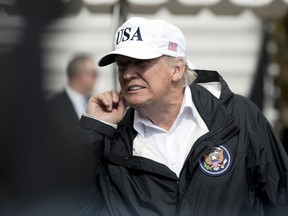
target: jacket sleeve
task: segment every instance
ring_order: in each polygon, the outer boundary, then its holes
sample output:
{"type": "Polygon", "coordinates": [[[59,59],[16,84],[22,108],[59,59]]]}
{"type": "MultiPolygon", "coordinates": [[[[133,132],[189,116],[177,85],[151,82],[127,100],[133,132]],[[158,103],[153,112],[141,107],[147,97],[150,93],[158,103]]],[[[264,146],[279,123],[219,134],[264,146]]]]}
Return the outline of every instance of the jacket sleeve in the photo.
{"type": "Polygon", "coordinates": [[[88,117],[82,116],[80,120],[80,124],[81,130],[80,139],[81,141],[93,146],[95,157],[98,162],[96,163],[100,163],[105,149],[105,145],[110,146],[110,141],[115,131],[115,128],[100,121],[88,117]]]}
{"type": "Polygon", "coordinates": [[[288,215],[288,173],[287,175],[288,168],[288,158],[283,146],[274,132],[272,127],[259,109],[254,110],[255,114],[252,119],[252,129],[250,133],[250,154],[252,154],[253,161],[254,166],[252,175],[253,185],[256,195],[261,201],[265,215],[288,215]]]}
{"type": "MultiPolygon", "coordinates": [[[[102,192],[100,184],[100,177],[105,171],[105,165],[102,164],[105,148],[109,148],[110,146],[111,139],[115,131],[115,128],[104,123],[88,117],[82,116],[80,120],[80,132],[78,137],[81,144],[86,145],[90,145],[93,147],[94,155],[95,170],[94,174],[95,174],[94,181],[91,189],[87,192],[93,193],[92,199],[88,200],[89,208],[87,212],[92,215],[107,215],[107,211],[102,192]]],[[[82,213],[78,215],[86,215],[82,213]]]]}

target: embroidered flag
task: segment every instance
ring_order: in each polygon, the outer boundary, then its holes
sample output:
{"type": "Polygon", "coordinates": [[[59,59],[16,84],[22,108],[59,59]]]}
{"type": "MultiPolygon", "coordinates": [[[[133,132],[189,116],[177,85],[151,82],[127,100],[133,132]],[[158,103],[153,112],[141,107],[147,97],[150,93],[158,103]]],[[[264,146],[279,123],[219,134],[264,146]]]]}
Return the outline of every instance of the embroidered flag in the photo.
{"type": "Polygon", "coordinates": [[[177,51],[177,43],[169,42],[168,46],[168,50],[175,51],[177,51]]]}

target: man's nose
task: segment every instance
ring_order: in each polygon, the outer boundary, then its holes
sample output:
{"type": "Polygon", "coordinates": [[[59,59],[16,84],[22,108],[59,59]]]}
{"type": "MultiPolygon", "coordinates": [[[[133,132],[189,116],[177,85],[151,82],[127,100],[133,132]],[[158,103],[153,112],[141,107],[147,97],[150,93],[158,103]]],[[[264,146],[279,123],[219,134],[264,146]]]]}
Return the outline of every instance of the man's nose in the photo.
{"type": "Polygon", "coordinates": [[[124,72],[123,73],[123,78],[128,80],[131,79],[136,78],[138,75],[137,70],[138,70],[136,65],[134,64],[129,64],[126,68],[124,72]]]}

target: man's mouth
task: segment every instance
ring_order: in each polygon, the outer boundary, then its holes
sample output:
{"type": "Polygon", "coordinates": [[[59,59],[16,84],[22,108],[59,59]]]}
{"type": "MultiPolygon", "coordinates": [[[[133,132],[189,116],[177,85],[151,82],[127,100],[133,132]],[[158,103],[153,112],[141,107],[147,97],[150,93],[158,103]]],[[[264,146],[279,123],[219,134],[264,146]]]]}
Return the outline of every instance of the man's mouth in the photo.
{"type": "Polygon", "coordinates": [[[128,86],[128,91],[137,91],[145,88],[141,86],[130,86],[129,88],[128,86]]]}

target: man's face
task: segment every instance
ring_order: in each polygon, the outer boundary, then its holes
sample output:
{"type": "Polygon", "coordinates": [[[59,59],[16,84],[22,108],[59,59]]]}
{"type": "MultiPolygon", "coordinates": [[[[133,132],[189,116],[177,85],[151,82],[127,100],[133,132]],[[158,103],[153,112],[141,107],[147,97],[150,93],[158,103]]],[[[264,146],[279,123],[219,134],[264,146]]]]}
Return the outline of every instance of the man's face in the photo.
{"type": "Polygon", "coordinates": [[[163,101],[167,100],[170,90],[171,92],[172,78],[173,68],[168,66],[163,56],[155,59],[143,60],[135,59],[118,55],[120,56],[116,56],[116,62],[118,66],[118,70],[119,80],[121,87],[121,91],[124,98],[129,105],[135,108],[145,105],[150,105],[156,103],[160,103],[163,101]]]}
{"type": "Polygon", "coordinates": [[[82,72],[78,75],[81,77],[79,77],[84,93],[84,94],[88,96],[93,90],[97,76],[96,66],[94,61],[90,60],[86,60],[85,65],[82,72]]]}

